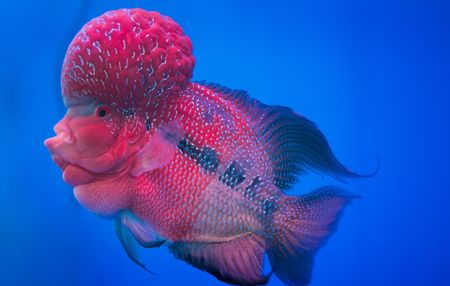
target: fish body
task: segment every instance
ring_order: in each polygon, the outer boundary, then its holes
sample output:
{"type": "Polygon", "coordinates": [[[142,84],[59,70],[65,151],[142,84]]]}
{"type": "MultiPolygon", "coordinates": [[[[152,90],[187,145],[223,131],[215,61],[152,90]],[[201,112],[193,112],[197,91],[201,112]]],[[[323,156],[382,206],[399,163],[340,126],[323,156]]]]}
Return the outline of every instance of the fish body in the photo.
{"type": "Polygon", "coordinates": [[[179,26],[168,17],[138,9],[110,11],[85,25],[69,46],[62,72],[62,93],[68,112],[55,127],[56,136],[45,141],[54,161],[63,171],[63,179],[74,187],[74,195],[81,204],[92,211],[115,219],[117,234],[130,258],[143,267],[132,241],[149,248],[166,244],[176,257],[212,274],[221,280],[232,284],[255,285],[267,283],[273,271],[284,283],[291,285],[306,285],[310,283],[314,255],[335,228],[339,215],[350,201],[357,197],[335,186],[325,186],[303,196],[291,196],[286,193],[295,183],[299,175],[312,169],[339,178],[360,176],[346,169],[336,158],[323,135],[313,122],[285,107],[266,105],[250,97],[246,92],[232,90],[216,84],[190,81],[195,62],[190,41],[179,26]],[[272,272],[263,273],[264,255],[269,257],[272,272]]]}
{"type": "Polygon", "coordinates": [[[192,83],[183,91],[183,95],[174,99],[172,104],[173,110],[161,113],[166,115],[157,124],[163,127],[168,122],[182,130],[179,134],[173,135],[170,126],[163,131],[165,135],[171,137],[166,144],[173,144],[175,151],[172,160],[165,166],[154,170],[141,177],[142,183],[149,186],[144,192],[139,193],[136,205],[132,207],[134,213],[141,217],[148,218],[160,231],[165,236],[173,240],[216,240],[229,236],[233,236],[252,231],[262,231],[262,220],[257,218],[264,212],[261,206],[264,200],[274,199],[281,194],[280,190],[272,184],[269,159],[261,150],[262,146],[258,142],[246,120],[239,115],[239,111],[233,108],[231,103],[223,99],[221,95],[201,85],[192,83]]]}

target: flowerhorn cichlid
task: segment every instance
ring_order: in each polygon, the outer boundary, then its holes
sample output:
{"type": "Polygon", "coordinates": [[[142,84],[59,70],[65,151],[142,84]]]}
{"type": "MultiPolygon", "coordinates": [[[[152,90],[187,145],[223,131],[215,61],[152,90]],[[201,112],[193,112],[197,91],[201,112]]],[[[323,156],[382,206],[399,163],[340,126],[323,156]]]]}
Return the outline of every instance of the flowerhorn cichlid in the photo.
{"type": "Polygon", "coordinates": [[[336,186],[325,186],[301,196],[288,195],[285,191],[293,187],[299,175],[309,171],[317,171],[339,179],[362,176],[350,171],[337,160],[325,138],[313,122],[286,107],[266,105],[252,98],[244,91],[230,89],[216,84],[190,81],[195,63],[191,42],[179,25],[167,16],[139,9],[123,9],[108,12],[88,22],[75,37],[68,48],[62,70],[62,93],[67,112],[54,128],[56,136],[44,141],[55,163],[62,169],[64,181],[73,186],[74,194],[79,203],[93,212],[114,219],[117,234],[130,258],[144,268],[135,246],[150,248],[165,245],[175,257],[211,274],[227,283],[243,285],[266,284],[273,273],[287,285],[306,285],[310,283],[314,257],[317,251],[332,233],[345,206],[358,197],[336,186]],[[271,264],[263,268],[265,261],[271,264]]]}

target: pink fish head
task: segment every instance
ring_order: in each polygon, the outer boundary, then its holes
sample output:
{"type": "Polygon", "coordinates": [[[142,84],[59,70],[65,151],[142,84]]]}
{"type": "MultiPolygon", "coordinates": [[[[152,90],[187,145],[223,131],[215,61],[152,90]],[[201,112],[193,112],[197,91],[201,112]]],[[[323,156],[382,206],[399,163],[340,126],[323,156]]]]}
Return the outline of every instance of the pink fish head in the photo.
{"type": "Polygon", "coordinates": [[[133,195],[130,188],[131,180],[129,173],[141,175],[142,169],[133,170],[133,166],[152,166],[135,161],[143,156],[135,156],[148,140],[149,136],[150,115],[160,102],[179,91],[191,78],[195,60],[192,54],[192,46],[190,40],[173,20],[156,12],[149,12],[139,9],[122,9],[108,12],[88,22],[74,38],[67,51],[62,70],[62,89],[63,99],[68,111],[62,120],[55,125],[54,130],[57,135],[45,141],[53,159],[63,171],[63,177],[66,182],[74,187],[75,196],[82,205],[95,212],[107,215],[127,207],[133,195]]]}

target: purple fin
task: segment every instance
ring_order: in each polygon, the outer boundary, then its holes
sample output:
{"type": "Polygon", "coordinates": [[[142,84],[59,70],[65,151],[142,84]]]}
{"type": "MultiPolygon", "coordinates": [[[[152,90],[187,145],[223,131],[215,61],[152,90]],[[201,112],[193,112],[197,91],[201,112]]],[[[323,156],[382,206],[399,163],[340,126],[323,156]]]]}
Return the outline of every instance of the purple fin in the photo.
{"type": "Polygon", "coordinates": [[[272,268],[275,274],[285,283],[289,285],[308,285],[310,282],[314,256],[317,251],[324,243],[327,239],[336,229],[338,220],[343,211],[344,207],[353,199],[358,197],[340,188],[333,186],[325,186],[303,196],[297,197],[288,197],[280,207],[273,215],[272,222],[272,231],[274,234],[268,253],[272,268]]]}
{"type": "Polygon", "coordinates": [[[144,222],[137,217],[129,211],[124,211],[122,215],[120,220],[123,226],[127,228],[139,243],[143,246],[149,248],[153,247],[157,247],[163,244],[165,240],[152,226],[144,222]]]}
{"type": "Polygon", "coordinates": [[[265,244],[263,239],[254,234],[247,234],[229,241],[209,243],[205,242],[177,242],[170,246],[170,250],[174,254],[176,258],[183,260],[197,268],[208,272],[214,275],[220,280],[231,284],[244,285],[262,285],[267,283],[271,274],[263,275],[263,261],[265,249],[265,244]]]}
{"type": "Polygon", "coordinates": [[[232,101],[241,112],[246,115],[249,123],[252,127],[269,155],[273,164],[274,183],[281,189],[288,189],[292,187],[296,181],[297,175],[303,173],[309,169],[320,171],[337,179],[342,180],[346,177],[361,177],[374,175],[360,175],[353,172],[340,163],[333,153],[325,137],[313,122],[302,116],[297,114],[287,107],[266,105],[250,97],[246,91],[238,90],[233,90],[213,83],[198,82],[201,84],[219,93],[226,99],[232,101]]]}
{"type": "Polygon", "coordinates": [[[145,270],[153,274],[155,274],[149,270],[145,264],[140,261],[136,240],[143,246],[148,248],[161,246],[166,241],[161,237],[152,228],[137,218],[134,214],[129,211],[124,211],[120,213],[115,222],[115,226],[116,234],[130,259],[145,270]]]}

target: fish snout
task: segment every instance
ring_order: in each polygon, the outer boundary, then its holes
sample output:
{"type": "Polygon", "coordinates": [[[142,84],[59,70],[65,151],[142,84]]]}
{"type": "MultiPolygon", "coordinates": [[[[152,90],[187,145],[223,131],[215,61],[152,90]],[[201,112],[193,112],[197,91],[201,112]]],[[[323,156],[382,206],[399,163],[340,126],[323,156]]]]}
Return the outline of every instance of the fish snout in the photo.
{"type": "Polygon", "coordinates": [[[54,137],[49,138],[44,141],[44,144],[48,149],[51,154],[52,159],[61,170],[65,170],[68,165],[71,162],[74,155],[73,151],[73,147],[75,142],[75,138],[72,131],[67,122],[67,118],[64,118],[54,126],[54,130],[56,134],[54,137]]]}
{"type": "Polygon", "coordinates": [[[75,139],[73,135],[73,133],[71,129],[65,120],[63,119],[54,126],[54,130],[56,134],[56,136],[49,138],[44,141],[44,145],[52,152],[60,146],[64,144],[69,144],[71,145],[75,143],[75,139]]]}

